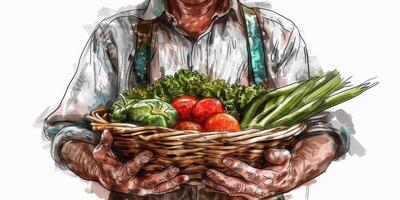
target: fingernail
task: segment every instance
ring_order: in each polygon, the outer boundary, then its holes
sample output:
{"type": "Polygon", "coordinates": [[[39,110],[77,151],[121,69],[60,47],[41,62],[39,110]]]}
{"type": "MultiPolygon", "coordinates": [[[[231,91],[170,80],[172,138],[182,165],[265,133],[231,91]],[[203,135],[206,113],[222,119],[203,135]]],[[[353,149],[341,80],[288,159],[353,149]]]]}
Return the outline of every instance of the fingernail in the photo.
{"type": "Polygon", "coordinates": [[[175,167],[171,167],[170,170],[171,173],[178,173],[179,172],[179,168],[175,167]]]}
{"type": "Polygon", "coordinates": [[[150,161],[151,157],[147,156],[145,156],[145,158],[144,156],[142,160],[143,164],[143,165],[148,162],[150,161]]]}
{"type": "Polygon", "coordinates": [[[103,131],[103,137],[108,137],[111,133],[111,131],[107,129],[103,131]]]}
{"type": "Polygon", "coordinates": [[[104,140],[101,140],[101,144],[106,147],[108,147],[112,144],[106,139],[102,139],[104,140]]]}
{"type": "Polygon", "coordinates": [[[182,181],[186,181],[185,182],[189,180],[189,176],[185,175],[185,177],[184,175],[182,179],[184,180],[182,181]]]}
{"type": "Polygon", "coordinates": [[[152,157],[153,155],[154,154],[150,151],[146,151],[143,155],[147,157],[152,157]]]}
{"type": "Polygon", "coordinates": [[[207,176],[210,177],[211,177],[215,176],[215,172],[211,170],[208,170],[207,172],[207,176]]]}
{"type": "Polygon", "coordinates": [[[107,143],[109,139],[108,138],[106,134],[103,134],[101,137],[101,142],[103,143],[107,143]]]}
{"type": "Polygon", "coordinates": [[[223,163],[228,166],[231,166],[233,164],[233,160],[228,158],[224,158],[226,159],[223,159],[223,163]]]}

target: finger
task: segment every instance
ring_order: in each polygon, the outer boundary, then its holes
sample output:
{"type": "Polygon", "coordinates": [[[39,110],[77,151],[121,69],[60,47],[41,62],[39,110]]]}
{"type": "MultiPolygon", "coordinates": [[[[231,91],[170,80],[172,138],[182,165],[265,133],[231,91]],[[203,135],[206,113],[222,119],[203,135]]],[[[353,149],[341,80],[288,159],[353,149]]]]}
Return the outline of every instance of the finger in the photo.
{"type": "Polygon", "coordinates": [[[149,162],[153,155],[153,154],[151,151],[145,150],[136,155],[134,159],[129,161],[125,164],[124,163],[124,167],[126,171],[128,176],[132,176],[136,175],[145,164],[149,162]]]}
{"type": "Polygon", "coordinates": [[[151,192],[148,193],[150,194],[160,194],[167,191],[171,190],[176,187],[188,181],[189,179],[190,178],[186,175],[180,175],[178,176],[177,176],[171,180],[161,184],[151,189],[146,189],[151,192]]]}
{"type": "Polygon", "coordinates": [[[231,157],[227,157],[223,159],[223,164],[241,176],[246,180],[253,183],[258,183],[260,179],[259,170],[255,168],[254,168],[247,164],[243,162],[236,158],[231,157]]]}
{"type": "Polygon", "coordinates": [[[238,193],[223,186],[219,185],[207,178],[205,178],[204,180],[203,178],[203,182],[207,187],[206,188],[206,192],[213,192],[223,194],[225,194],[229,196],[236,197],[240,196],[245,198],[251,200],[259,199],[250,195],[242,193],[238,193]]]}
{"type": "Polygon", "coordinates": [[[267,162],[267,164],[274,166],[281,165],[287,165],[289,162],[291,158],[291,153],[286,149],[268,149],[264,151],[264,155],[267,162]]]}
{"type": "Polygon", "coordinates": [[[176,176],[177,176],[180,170],[176,167],[172,166],[162,172],[155,174],[153,174],[148,177],[142,182],[141,187],[148,188],[153,188],[158,185],[165,182],[170,180],[176,176]]]}
{"type": "Polygon", "coordinates": [[[219,172],[219,171],[211,169],[206,172],[207,176],[211,180],[215,183],[224,187],[236,193],[244,193],[252,195],[263,196],[264,194],[263,190],[260,188],[255,184],[247,182],[243,180],[241,180],[235,177],[226,176],[225,174],[219,172]]]}
{"type": "Polygon", "coordinates": [[[107,129],[102,132],[102,133],[99,144],[96,147],[96,148],[100,153],[102,152],[104,153],[110,151],[113,140],[112,132],[108,129],[107,129]]]}
{"type": "Polygon", "coordinates": [[[102,165],[105,164],[110,164],[115,166],[120,164],[120,162],[115,159],[114,158],[109,156],[111,151],[111,147],[113,142],[113,138],[112,133],[110,130],[106,129],[107,130],[104,130],[101,136],[100,142],[98,144],[94,149],[93,152],[93,156],[96,161],[100,164],[102,165]]]}

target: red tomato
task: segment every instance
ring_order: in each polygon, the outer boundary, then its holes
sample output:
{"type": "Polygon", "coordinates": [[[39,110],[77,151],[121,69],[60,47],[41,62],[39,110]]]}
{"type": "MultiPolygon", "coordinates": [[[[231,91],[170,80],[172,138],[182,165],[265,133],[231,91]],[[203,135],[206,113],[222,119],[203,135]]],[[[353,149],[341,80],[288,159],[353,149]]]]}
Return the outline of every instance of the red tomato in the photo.
{"type": "Polygon", "coordinates": [[[206,98],[197,102],[192,111],[192,119],[199,124],[203,124],[204,121],[210,116],[216,113],[221,113],[225,112],[224,106],[223,105],[218,99],[212,98],[206,98]]]}
{"type": "Polygon", "coordinates": [[[224,113],[216,113],[209,117],[205,122],[203,126],[204,131],[226,131],[235,132],[240,131],[240,125],[238,121],[232,116],[228,114],[224,113]]]}
{"type": "Polygon", "coordinates": [[[175,129],[180,130],[194,130],[201,131],[202,129],[200,125],[194,122],[190,121],[183,121],[179,123],[175,126],[175,129]]]}
{"type": "Polygon", "coordinates": [[[196,97],[192,96],[188,96],[184,95],[177,98],[172,101],[171,104],[177,111],[179,116],[179,119],[182,121],[191,119],[191,116],[192,110],[197,101],[196,97]]]}

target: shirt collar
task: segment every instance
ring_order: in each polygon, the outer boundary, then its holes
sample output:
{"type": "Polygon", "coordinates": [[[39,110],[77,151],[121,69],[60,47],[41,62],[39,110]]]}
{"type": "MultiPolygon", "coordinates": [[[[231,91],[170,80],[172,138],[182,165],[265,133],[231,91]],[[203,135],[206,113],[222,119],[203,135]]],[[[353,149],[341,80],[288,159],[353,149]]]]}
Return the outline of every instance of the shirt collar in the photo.
{"type": "MultiPolygon", "coordinates": [[[[144,20],[153,20],[159,17],[165,12],[168,17],[170,17],[174,18],[174,16],[166,11],[165,7],[164,0],[149,0],[144,12],[141,18],[144,20]]],[[[243,17],[242,17],[240,8],[240,4],[239,0],[229,0],[229,8],[228,10],[224,12],[220,11],[215,14],[219,18],[225,15],[230,11],[233,10],[238,20],[241,25],[244,25],[243,17]]]]}

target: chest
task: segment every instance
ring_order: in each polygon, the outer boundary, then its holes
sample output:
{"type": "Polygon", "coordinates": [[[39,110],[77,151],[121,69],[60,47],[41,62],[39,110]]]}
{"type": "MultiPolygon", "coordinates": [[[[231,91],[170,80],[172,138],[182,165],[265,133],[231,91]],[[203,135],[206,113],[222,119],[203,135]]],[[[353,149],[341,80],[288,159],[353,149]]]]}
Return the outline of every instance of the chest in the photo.
{"type": "Polygon", "coordinates": [[[247,75],[247,69],[248,57],[246,35],[245,28],[234,20],[227,17],[227,19],[216,20],[207,30],[196,39],[190,37],[177,27],[169,26],[163,23],[156,23],[153,28],[153,43],[154,55],[150,63],[151,83],[164,76],[173,74],[181,69],[194,70],[208,75],[215,79],[224,79],[231,83],[248,84],[247,75]]]}
{"type": "Polygon", "coordinates": [[[151,21],[146,22],[139,20],[139,24],[137,27],[137,40],[135,54],[133,57],[133,70],[136,84],[151,84],[163,77],[174,74],[181,69],[196,71],[209,76],[213,79],[222,79],[230,83],[235,83],[243,85],[247,85],[250,83],[267,86],[268,80],[268,75],[264,50],[262,32],[255,11],[246,7],[242,7],[245,23],[239,23],[238,15],[227,14],[214,21],[205,32],[195,39],[174,25],[161,20],[155,22],[151,21]]]}

